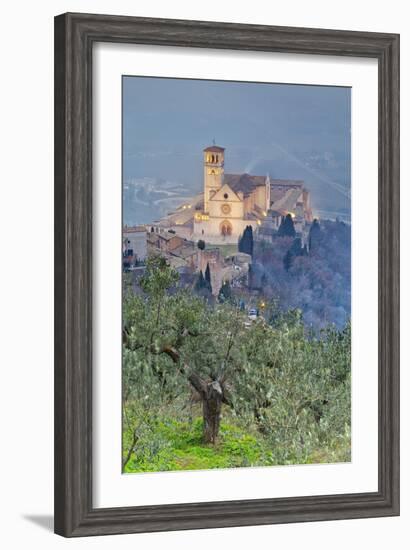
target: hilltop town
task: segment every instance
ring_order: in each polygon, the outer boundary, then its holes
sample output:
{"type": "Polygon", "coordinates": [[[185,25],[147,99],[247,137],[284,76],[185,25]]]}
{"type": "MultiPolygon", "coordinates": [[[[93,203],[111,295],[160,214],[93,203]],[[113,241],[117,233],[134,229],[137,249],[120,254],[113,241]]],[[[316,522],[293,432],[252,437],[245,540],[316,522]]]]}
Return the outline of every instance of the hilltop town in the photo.
{"type": "Polygon", "coordinates": [[[149,224],[124,228],[123,275],[123,377],[124,383],[123,472],[131,472],[258,466],[350,460],[350,290],[351,286],[350,225],[340,221],[312,219],[309,193],[301,181],[271,179],[269,175],[231,174],[224,173],[224,149],[214,145],[204,150],[204,191],[162,218],[149,224]]]}
{"type": "Polygon", "coordinates": [[[123,228],[123,271],[143,272],[146,258],[161,255],[179,272],[182,280],[193,281],[196,274],[207,272],[213,296],[217,296],[224,282],[228,282],[233,288],[247,285],[252,258],[246,245],[238,246],[239,241],[251,233],[252,242],[264,241],[272,244],[286,218],[290,218],[301,247],[307,246],[308,236],[313,219],[309,192],[301,180],[272,179],[269,175],[233,174],[225,172],[225,148],[215,145],[203,149],[203,192],[193,197],[162,218],[149,224],[123,228]]]}

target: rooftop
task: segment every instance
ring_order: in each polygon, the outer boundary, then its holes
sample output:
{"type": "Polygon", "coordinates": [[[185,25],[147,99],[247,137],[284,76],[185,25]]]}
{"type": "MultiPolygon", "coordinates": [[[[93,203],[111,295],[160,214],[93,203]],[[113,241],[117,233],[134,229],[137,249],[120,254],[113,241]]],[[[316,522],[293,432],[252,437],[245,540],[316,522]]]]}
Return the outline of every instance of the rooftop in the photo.
{"type": "Polygon", "coordinates": [[[303,187],[304,182],[302,181],[304,180],[298,180],[278,179],[274,179],[270,178],[270,182],[272,186],[296,187],[303,187]]]}
{"type": "Polygon", "coordinates": [[[123,228],[123,233],[133,233],[146,232],[146,228],[143,226],[129,226],[125,225],[123,228]]]}
{"type": "Polygon", "coordinates": [[[248,196],[258,187],[266,184],[266,176],[254,176],[246,173],[242,174],[230,174],[224,173],[224,183],[228,184],[235,193],[242,192],[246,198],[248,196]]]}
{"type": "Polygon", "coordinates": [[[198,250],[192,246],[182,246],[176,254],[176,255],[185,259],[196,254],[197,254],[198,250]]]}
{"type": "Polygon", "coordinates": [[[158,239],[161,239],[165,241],[169,241],[172,239],[176,238],[182,241],[184,241],[184,239],[180,236],[174,233],[167,232],[163,233],[150,232],[146,235],[148,235],[148,241],[152,243],[153,242],[157,242],[158,239]]]}
{"type": "Polygon", "coordinates": [[[177,238],[182,241],[183,239],[178,235],[174,233],[167,232],[165,233],[160,233],[156,236],[164,240],[168,241],[172,239],[177,238]]]}
{"type": "Polygon", "coordinates": [[[224,152],[225,148],[214,145],[213,145],[204,149],[204,152],[224,152]]]}
{"type": "Polygon", "coordinates": [[[272,210],[283,211],[287,212],[295,210],[296,203],[299,197],[301,192],[300,188],[292,188],[290,187],[282,197],[274,201],[272,205],[272,210]]]}

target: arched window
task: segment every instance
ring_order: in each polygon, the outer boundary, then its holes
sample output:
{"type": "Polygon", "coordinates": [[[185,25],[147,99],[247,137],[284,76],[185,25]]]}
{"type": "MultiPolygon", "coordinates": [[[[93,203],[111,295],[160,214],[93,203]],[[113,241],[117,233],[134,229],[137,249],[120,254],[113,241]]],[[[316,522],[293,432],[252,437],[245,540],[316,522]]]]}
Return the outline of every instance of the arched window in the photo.
{"type": "Polygon", "coordinates": [[[224,220],[220,225],[220,229],[221,235],[225,237],[227,236],[231,236],[232,234],[232,227],[231,223],[227,220],[224,220]]]}

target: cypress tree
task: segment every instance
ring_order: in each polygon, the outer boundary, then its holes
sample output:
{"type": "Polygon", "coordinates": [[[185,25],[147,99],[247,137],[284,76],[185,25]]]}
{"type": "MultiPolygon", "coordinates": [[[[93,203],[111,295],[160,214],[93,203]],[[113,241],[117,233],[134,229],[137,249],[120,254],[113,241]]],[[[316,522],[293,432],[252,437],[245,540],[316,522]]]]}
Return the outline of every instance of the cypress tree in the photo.
{"type": "Polygon", "coordinates": [[[290,249],[290,251],[293,256],[297,256],[302,255],[303,251],[302,252],[301,239],[299,238],[295,238],[290,249]]]}
{"type": "Polygon", "coordinates": [[[309,232],[309,252],[313,249],[317,248],[321,239],[321,230],[320,225],[317,219],[314,219],[314,220],[309,232]]]}
{"type": "Polygon", "coordinates": [[[242,235],[239,240],[238,245],[238,251],[244,253],[248,254],[252,256],[253,254],[253,231],[252,226],[248,225],[245,229],[242,235]]]}
{"type": "Polygon", "coordinates": [[[211,276],[209,263],[208,262],[206,267],[205,274],[205,282],[206,286],[212,294],[211,276]]]}
{"type": "Polygon", "coordinates": [[[278,230],[278,236],[284,237],[286,236],[291,237],[295,237],[296,233],[294,226],[294,223],[291,214],[287,214],[286,217],[282,218],[281,224],[278,230]]]}
{"type": "Polygon", "coordinates": [[[252,257],[253,255],[253,248],[254,244],[253,235],[253,230],[251,225],[247,227],[249,227],[248,238],[248,245],[249,249],[248,254],[250,254],[252,257]]]}
{"type": "Polygon", "coordinates": [[[291,246],[288,250],[283,259],[283,262],[285,270],[288,271],[292,265],[295,257],[304,255],[305,248],[302,248],[301,243],[301,239],[296,237],[293,241],[291,246]]]}

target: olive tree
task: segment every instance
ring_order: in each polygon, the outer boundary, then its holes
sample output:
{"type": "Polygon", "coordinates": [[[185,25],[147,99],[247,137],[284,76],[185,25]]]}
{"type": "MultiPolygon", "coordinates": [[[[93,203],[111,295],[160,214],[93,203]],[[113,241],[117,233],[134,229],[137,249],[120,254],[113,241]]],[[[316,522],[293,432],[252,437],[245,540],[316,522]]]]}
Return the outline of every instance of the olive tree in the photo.
{"type": "Polygon", "coordinates": [[[250,324],[244,311],[228,301],[210,306],[206,300],[193,294],[191,290],[178,288],[178,274],[161,257],[148,260],[146,272],[140,283],[142,294],[136,295],[130,292],[124,300],[124,399],[133,391],[139,404],[158,411],[163,405],[174,401],[190,388],[202,405],[203,425],[203,442],[213,444],[217,441],[223,405],[230,407],[234,414],[253,425],[276,445],[287,441],[292,443],[296,453],[307,446],[309,438],[319,432],[321,426],[337,420],[335,402],[341,398],[347,404],[340,425],[348,421],[348,375],[350,368],[350,331],[348,326],[343,334],[331,329],[320,336],[306,335],[298,310],[284,316],[272,315],[272,324],[260,318],[250,324]]]}
{"type": "MultiPolygon", "coordinates": [[[[144,294],[140,296],[129,295],[125,298],[124,315],[124,349],[137,354],[146,361],[150,357],[150,363],[157,376],[163,383],[161,391],[169,392],[169,385],[182,385],[186,380],[197,394],[202,403],[204,427],[203,434],[205,443],[215,443],[219,429],[222,404],[230,404],[228,373],[232,363],[238,360],[235,344],[244,331],[243,314],[234,308],[218,307],[212,308],[202,299],[185,290],[172,291],[178,279],[178,275],[166,262],[163,258],[155,258],[148,261],[146,273],[140,284],[144,294]],[[158,361],[158,357],[166,358],[158,361]]],[[[128,385],[138,384],[139,380],[128,376],[128,385]]]]}

